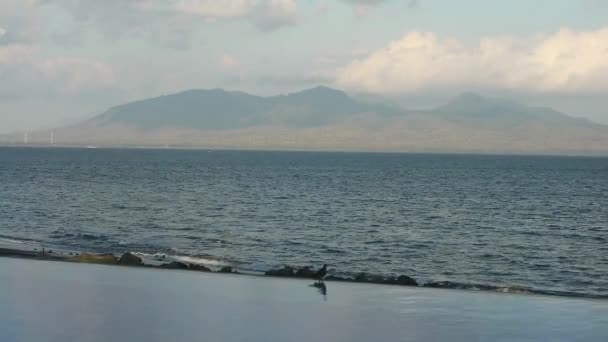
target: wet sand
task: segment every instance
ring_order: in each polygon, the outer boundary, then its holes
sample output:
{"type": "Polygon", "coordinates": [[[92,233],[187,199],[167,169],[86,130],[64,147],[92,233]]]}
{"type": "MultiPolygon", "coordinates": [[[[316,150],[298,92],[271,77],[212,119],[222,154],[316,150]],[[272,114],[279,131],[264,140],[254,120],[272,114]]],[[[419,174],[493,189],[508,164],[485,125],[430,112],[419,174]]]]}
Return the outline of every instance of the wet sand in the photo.
{"type": "Polygon", "coordinates": [[[431,340],[468,341],[474,340],[493,341],[548,340],[553,341],[605,341],[608,337],[608,301],[529,295],[518,295],[339,282],[327,282],[327,296],[310,286],[311,280],[244,276],[175,270],[157,271],[153,269],[8,258],[0,258],[0,341],[7,341],[324,341],[408,341],[431,340]]]}

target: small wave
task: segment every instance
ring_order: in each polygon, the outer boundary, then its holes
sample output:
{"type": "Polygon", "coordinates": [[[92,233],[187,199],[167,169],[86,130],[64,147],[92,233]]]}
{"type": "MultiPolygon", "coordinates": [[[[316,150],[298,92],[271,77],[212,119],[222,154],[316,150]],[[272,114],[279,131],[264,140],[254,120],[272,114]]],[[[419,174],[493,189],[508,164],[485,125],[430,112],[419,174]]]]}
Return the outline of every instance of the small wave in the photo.
{"type": "Polygon", "coordinates": [[[304,245],[304,243],[299,241],[291,240],[287,240],[284,242],[288,245],[295,246],[304,245]]]}
{"type": "Polygon", "coordinates": [[[438,282],[431,282],[423,284],[423,287],[435,288],[454,289],[481,291],[487,291],[514,294],[529,294],[542,295],[566,297],[586,298],[597,299],[608,299],[608,295],[599,295],[584,293],[563,291],[543,290],[518,286],[503,286],[480,284],[474,284],[445,281],[440,281],[438,282]]]}
{"type": "Polygon", "coordinates": [[[7,244],[5,243],[12,244],[17,244],[21,245],[26,243],[26,241],[21,240],[17,240],[9,238],[5,238],[0,236],[0,244],[7,244]]]}
{"type": "Polygon", "coordinates": [[[324,250],[323,251],[328,254],[338,255],[342,255],[347,254],[344,250],[333,248],[324,248],[324,250]]]}
{"type": "Polygon", "coordinates": [[[105,241],[109,240],[109,237],[108,236],[99,234],[100,235],[85,233],[81,233],[76,235],[77,238],[90,241],[97,241],[97,240],[101,241],[105,241]]]}
{"type": "Polygon", "coordinates": [[[120,210],[128,210],[143,211],[148,210],[148,208],[144,206],[131,206],[120,204],[112,204],[112,208],[120,210]]]}
{"type": "Polygon", "coordinates": [[[31,243],[37,243],[40,241],[38,240],[29,238],[15,237],[7,235],[0,235],[0,240],[10,243],[24,244],[31,243]]]}
{"type": "Polygon", "coordinates": [[[91,241],[98,240],[105,241],[110,240],[108,236],[101,234],[84,233],[76,232],[68,232],[62,229],[59,229],[52,232],[49,236],[51,239],[58,240],[82,240],[91,241]]]}
{"type": "Polygon", "coordinates": [[[177,261],[190,264],[204,265],[219,266],[227,266],[232,264],[227,261],[222,259],[209,256],[196,256],[178,255],[174,255],[163,253],[148,253],[136,251],[132,251],[132,253],[145,259],[151,259],[159,261],[177,261]]]}
{"type": "Polygon", "coordinates": [[[208,257],[204,257],[182,256],[174,256],[173,258],[178,261],[180,261],[186,263],[202,265],[207,265],[222,266],[231,265],[227,262],[219,259],[208,257]]]}
{"type": "Polygon", "coordinates": [[[377,240],[365,241],[364,244],[368,245],[377,244],[381,244],[385,243],[385,240],[381,239],[379,239],[377,240]]]}

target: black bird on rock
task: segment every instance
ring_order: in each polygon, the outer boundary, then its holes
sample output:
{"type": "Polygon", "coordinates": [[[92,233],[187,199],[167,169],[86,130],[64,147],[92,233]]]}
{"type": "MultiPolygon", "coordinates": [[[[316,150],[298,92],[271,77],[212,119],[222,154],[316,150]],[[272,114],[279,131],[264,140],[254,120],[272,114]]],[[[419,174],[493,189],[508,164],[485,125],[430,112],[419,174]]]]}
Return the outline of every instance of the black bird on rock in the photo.
{"type": "Polygon", "coordinates": [[[327,274],[327,264],[324,264],[322,268],[317,271],[314,275],[314,279],[318,280],[319,283],[322,283],[327,274]]]}

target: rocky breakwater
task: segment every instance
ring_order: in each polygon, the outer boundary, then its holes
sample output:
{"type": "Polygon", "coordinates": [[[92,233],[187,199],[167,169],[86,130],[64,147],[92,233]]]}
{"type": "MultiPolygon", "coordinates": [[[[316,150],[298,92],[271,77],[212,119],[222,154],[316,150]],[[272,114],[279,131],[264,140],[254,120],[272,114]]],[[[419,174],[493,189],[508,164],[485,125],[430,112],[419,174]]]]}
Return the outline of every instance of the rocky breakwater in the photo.
{"type": "MultiPolygon", "coordinates": [[[[356,282],[363,283],[384,284],[389,285],[412,286],[419,286],[418,282],[413,278],[406,275],[394,276],[386,276],[363,273],[359,273],[352,277],[342,277],[329,274],[324,280],[331,281],[356,282]]],[[[312,267],[308,266],[298,268],[290,266],[283,266],[285,267],[270,270],[264,273],[266,276],[314,279],[316,272],[312,267]]]]}

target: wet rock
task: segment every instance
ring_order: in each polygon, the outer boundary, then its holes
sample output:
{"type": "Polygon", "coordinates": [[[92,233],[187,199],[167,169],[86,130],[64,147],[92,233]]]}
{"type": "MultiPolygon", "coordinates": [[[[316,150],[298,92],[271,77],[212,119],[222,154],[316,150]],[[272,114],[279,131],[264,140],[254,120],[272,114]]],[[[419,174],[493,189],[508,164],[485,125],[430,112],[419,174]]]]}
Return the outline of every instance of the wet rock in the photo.
{"type": "Polygon", "coordinates": [[[455,283],[447,281],[439,281],[435,282],[431,282],[423,284],[424,287],[437,288],[463,288],[462,284],[455,283]]]}
{"type": "Polygon", "coordinates": [[[293,277],[295,273],[295,271],[293,267],[289,266],[286,266],[280,269],[270,270],[265,273],[265,275],[270,276],[272,276],[293,277]]]}
{"type": "Polygon", "coordinates": [[[381,276],[377,275],[370,274],[363,272],[362,272],[355,275],[354,281],[358,282],[377,283],[387,283],[385,278],[381,276]]]}
{"type": "Polygon", "coordinates": [[[71,260],[79,262],[87,263],[110,264],[117,264],[118,258],[112,254],[93,254],[83,253],[79,255],[71,259],[71,260]]]}
{"type": "Polygon", "coordinates": [[[417,286],[419,285],[417,281],[414,279],[408,276],[404,275],[400,275],[397,279],[397,283],[400,285],[405,286],[417,286]]]}
{"type": "Polygon", "coordinates": [[[306,266],[297,270],[295,274],[296,277],[308,278],[312,278],[315,277],[316,271],[314,271],[310,266],[306,266]]]}
{"type": "Polygon", "coordinates": [[[359,282],[369,282],[369,277],[367,273],[363,272],[356,274],[354,278],[354,281],[359,282]]]}
{"type": "Polygon", "coordinates": [[[221,273],[233,273],[233,270],[231,266],[226,266],[222,267],[219,271],[221,273]]]}
{"type": "Polygon", "coordinates": [[[189,264],[189,269],[192,270],[204,272],[211,272],[211,269],[203,265],[197,264],[189,264]]]}
{"type": "Polygon", "coordinates": [[[353,279],[342,277],[332,275],[328,275],[330,276],[325,277],[325,280],[330,281],[352,281],[353,279]]]}
{"type": "Polygon", "coordinates": [[[418,284],[416,280],[408,276],[404,275],[401,275],[397,277],[390,277],[384,278],[381,282],[381,283],[393,285],[410,286],[418,286],[418,284]]]}
{"type": "Polygon", "coordinates": [[[161,268],[170,269],[189,269],[189,266],[186,264],[181,262],[175,261],[173,261],[173,262],[160,265],[159,267],[161,268]]]}
{"type": "Polygon", "coordinates": [[[34,257],[38,256],[38,253],[31,251],[21,250],[6,248],[0,248],[0,256],[9,256],[30,257],[34,257]]]}
{"type": "Polygon", "coordinates": [[[125,253],[124,253],[118,261],[118,264],[124,265],[137,266],[142,265],[143,263],[141,258],[129,252],[125,253]]]}

